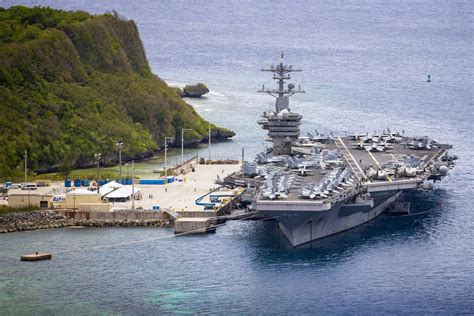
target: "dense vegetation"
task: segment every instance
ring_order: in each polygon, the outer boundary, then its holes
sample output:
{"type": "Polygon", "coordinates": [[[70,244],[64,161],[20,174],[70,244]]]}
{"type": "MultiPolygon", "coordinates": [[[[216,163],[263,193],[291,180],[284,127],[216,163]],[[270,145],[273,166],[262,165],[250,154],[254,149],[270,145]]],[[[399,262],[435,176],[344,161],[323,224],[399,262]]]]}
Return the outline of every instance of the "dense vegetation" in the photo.
{"type": "MultiPolygon", "coordinates": [[[[0,179],[21,173],[23,152],[28,150],[30,169],[58,168],[66,173],[75,167],[87,166],[93,163],[94,153],[101,152],[105,162],[115,160],[117,155],[116,142],[120,140],[125,144],[123,151],[124,158],[149,156],[163,141],[163,137],[180,135],[180,128],[191,128],[192,132],[186,134],[188,144],[204,141],[207,136],[208,123],[199,116],[192,107],[183,101],[179,95],[156,76],[151,73],[135,23],[110,14],[94,16],[84,12],[69,12],[47,8],[29,8],[18,6],[7,9],[0,8],[0,130],[0,179]]],[[[234,134],[230,131],[213,126],[213,137],[223,139],[234,134]]]]}

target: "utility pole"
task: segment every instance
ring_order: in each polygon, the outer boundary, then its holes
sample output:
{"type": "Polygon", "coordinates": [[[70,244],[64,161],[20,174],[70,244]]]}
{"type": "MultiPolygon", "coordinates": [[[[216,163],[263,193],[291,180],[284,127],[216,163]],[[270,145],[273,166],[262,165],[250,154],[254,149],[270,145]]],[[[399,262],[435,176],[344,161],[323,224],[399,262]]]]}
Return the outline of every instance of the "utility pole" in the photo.
{"type": "Polygon", "coordinates": [[[165,185],[167,182],[167,139],[165,136],[165,159],[164,163],[165,175],[165,185]]]}
{"type": "Polygon", "coordinates": [[[27,159],[28,155],[27,154],[27,150],[25,150],[24,155],[24,181],[26,184],[27,180],[27,159]]]}
{"type": "Polygon", "coordinates": [[[121,141],[120,141],[116,143],[117,148],[118,146],[119,152],[119,181],[122,185],[122,170],[121,155],[122,149],[124,145],[125,144],[121,141]]]}
{"type": "Polygon", "coordinates": [[[99,165],[101,157],[101,153],[96,153],[94,156],[97,161],[97,181],[96,179],[98,189],[99,201],[101,201],[100,192],[100,186],[99,182],[100,178],[99,169],[100,166],[99,165]]]}
{"type": "Polygon", "coordinates": [[[182,128],[181,133],[181,167],[183,167],[184,161],[184,132],[187,131],[191,131],[191,129],[182,128]]]}
{"type": "Polygon", "coordinates": [[[134,160],[132,160],[132,210],[135,210],[135,205],[134,200],[135,202],[135,197],[134,192],[135,194],[134,187],[134,160]]]}
{"type": "Polygon", "coordinates": [[[211,125],[209,122],[208,135],[208,155],[209,165],[211,162],[211,125]]]}

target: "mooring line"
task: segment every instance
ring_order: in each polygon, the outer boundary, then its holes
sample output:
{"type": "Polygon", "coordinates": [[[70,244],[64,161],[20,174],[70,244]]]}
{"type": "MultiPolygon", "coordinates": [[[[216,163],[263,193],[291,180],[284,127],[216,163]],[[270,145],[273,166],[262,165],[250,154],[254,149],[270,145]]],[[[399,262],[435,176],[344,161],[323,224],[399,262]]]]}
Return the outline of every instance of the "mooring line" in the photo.
{"type": "Polygon", "coordinates": [[[433,211],[427,211],[410,214],[402,215],[389,215],[388,217],[400,218],[401,217],[408,217],[420,215],[433,212],[436,210],[431,210],[433,211]]]}
{"type": "MultiPolygon", "coordinates": [[[[98,250],[100,249],[116,247],[152,241],[176,237],[205,231],[210,228],[212,229],[226,225],[223,223],[221,224],[217,224],[210,227],[201,228],[181,233],[157,237],[149,238],[138,240],[123,242],[122,243],[110,244],[94,246],[76,249],[62,251],[56,252],[61,254],[68,253],[80,251],[91,250],[98,250]]],[[[211,218],[214,219],[227,218],[229,215],[224,215],[211,218]]],[[[276,217],[254,220],[256,221],[273,219],[282,216],[274,216],[276,217]]],[[[242,219],[236,219],[239,220],[244,220],[242,219]]]]}

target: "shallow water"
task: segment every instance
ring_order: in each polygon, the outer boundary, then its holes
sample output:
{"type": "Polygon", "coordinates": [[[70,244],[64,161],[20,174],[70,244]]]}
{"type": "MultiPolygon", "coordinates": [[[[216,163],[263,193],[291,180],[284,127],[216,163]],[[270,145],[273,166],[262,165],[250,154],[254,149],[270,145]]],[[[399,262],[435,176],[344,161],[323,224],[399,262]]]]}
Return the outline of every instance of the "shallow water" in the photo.
{"type": "Polygon", "coordinates": [[[16,3],[48,5],[68,9],[80,9],[98,13],[114,9],[137,23],[153,70],[170,83],[181,85],[192,82],[205,82],[212,91],[205,99],[190,101],[205,118],[238,132],[233,142],[213,145],[213,157],[239,157],[244,146],[247,159],[264,148],[264,133],[256,123],[260,113],[271,105],[272,98],[254,92],[263,85],[272,86],[271,78],[258,70],[270,63],[276,63],[280,49],[285,49],[288,61],[304,70],[294,76],[294,82],[305,88],[306,94],[292,97],[292,110],[304,114],[302,131],[344,132],[382,130],[388,126],[412,134],[427,135],[452,144],[460,158],[456,168],[434,192],[418,192],[408,197],[420,215],[396,218],[384,216],[358,228],[297,249],[288,249],[273,222],[230,222],[211,235],[174,237],[171,230],[142,228],[66,229],[15,233],[0,236],[0,314],[101,314],[202,313],[261,314],[280,313],[343,314],[426,313],[447,314],[472,313],[474,309],[474,222],[470,197],[474,193],[473,82],[473,5],[471,1],[317,1],[226,1],[119,1],[101,2],[83,0],[73,1],[6,1],[7,6],[16,3]],[[38,250],[53,252],[52,262],[19,263],[19,255],[38,250]],[[93,248],[149,238],[154,240],[114,247],[93,248]],[[425,82],[429,73],[433,82],[425,82]]]}

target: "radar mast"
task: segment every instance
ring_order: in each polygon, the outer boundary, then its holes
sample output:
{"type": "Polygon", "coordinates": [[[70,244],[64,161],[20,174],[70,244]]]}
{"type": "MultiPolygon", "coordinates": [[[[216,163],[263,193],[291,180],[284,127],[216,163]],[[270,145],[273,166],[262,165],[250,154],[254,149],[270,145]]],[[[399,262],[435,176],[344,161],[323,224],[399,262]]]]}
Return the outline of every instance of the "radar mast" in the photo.
{"type": "Polygon", "coordinates": [[[289,107],[289,97],[297,93],[303,93],[306,91],[302,90],[299,85],[297,91],[294,84],[290,83],[285,88],[285,83],[291,79],[290,73],[295,72],[301,72],[301,69],[294,69],[292,65],[284,65],[284,54],[282,50],[280,57],[279,64],[275,65],[270,65],[270,67],[261,69],[261,71],[269,72],[273,72],[273,79],[277,81],[278,89],[269,89],[264,86],[257,92],[266,93],[272,96],[276,99],[275,104],[275,112],[264,112],[262,117],[258,122],[264,129],[268,130],[269,139],[273,144],[273,155],[291,155],[291,144],[299,138],[300,131],[299,127],[302,117],[301,115],[291,111],[289,107]]]}

